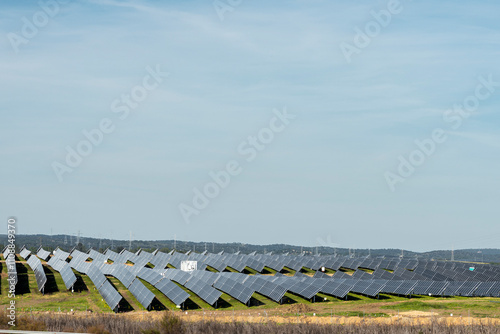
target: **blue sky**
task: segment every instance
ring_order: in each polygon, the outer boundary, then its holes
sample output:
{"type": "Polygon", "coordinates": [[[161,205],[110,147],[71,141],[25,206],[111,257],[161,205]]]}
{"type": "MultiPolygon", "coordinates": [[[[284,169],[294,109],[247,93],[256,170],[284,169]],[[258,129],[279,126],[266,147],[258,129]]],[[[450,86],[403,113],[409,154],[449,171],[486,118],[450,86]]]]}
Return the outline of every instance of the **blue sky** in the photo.
{"type": "Polygon", "coordinates": [[[499,127],[500,85],[496,87],[455,130],[442,118],[446,111],[473,95],[482,77],[499,83],[500,27],[497,15],[500,5],[492,0],[473,3],[449,1],[399,1],[399,10],[391,18],[348,62],[341,49],[342,42],[353,45],[358,29],[377,24],[371,12],[387,11],[390,1],[341,2],[337,1],[241,1],[219,17],[212,1],[106,1],[58,2],[51,18],[37,2],[2,1],[4,17],[0,24],[0,98],[1,206],[4,217],[17,216],[20,233],[75,234],[79,229],[84,236],[128,239],[130,230],[136,239],[167,239],[264,244],[285,243],[307,246],[336,244],[341,247],[372,248],[404,248],[417,251],[499,246],[499,127]],[[187,224],[178,206],[182,203],[192,206],[194,188],[201,189],[212,180],[208,173],[221,170],[235,159],[243,170],[187,224]],[[84,138],[82,131],[94,129],[107,117],[115,127],[71,173],[65,173],[61,183],[54,171],[53,162],[65,162],[67,145],[75,149],[84,138]],[[400,156],[408,158],[417,148],[415,141],[428,139],[436,128],[444,129],[446,137],[415,171],[392,189],[386,181],[386,172],[397,173],[400,156]],[[285,110],[296,117],[249,163],[238,151],[238,145],[268,126],[276,110],[285,110]],[[169,73],[123,121],[113,112],[112,103],[142,84],[149,68],[169,73]],[[38,32],[28,38],[22,34],[26,21],[39,24],[38,32]],[[14,34],[28,42],[15,46],[12,41],[14,34]]]}

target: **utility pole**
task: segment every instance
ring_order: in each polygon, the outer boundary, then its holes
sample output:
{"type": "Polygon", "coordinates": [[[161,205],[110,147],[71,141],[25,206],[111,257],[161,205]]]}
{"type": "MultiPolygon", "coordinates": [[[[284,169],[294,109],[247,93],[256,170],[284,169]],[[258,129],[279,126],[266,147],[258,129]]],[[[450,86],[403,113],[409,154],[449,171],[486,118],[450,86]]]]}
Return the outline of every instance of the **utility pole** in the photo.
{"type": "Polygon", "coordinates": [[[132,233],[133,232],[129,231],[129,251],[131,251],[131,245],[132,237],[132,233]]]}
{"type": "Polygon", "coordinates": [[[176,234],[174,234],[174,246],[173,248],[175,251],[176,247],[176,234]]]}
{"type": "Polygon", "coordinates": [[[451,261],[454,261],[454,245],[452,245],[451,256],[451,261]]]}

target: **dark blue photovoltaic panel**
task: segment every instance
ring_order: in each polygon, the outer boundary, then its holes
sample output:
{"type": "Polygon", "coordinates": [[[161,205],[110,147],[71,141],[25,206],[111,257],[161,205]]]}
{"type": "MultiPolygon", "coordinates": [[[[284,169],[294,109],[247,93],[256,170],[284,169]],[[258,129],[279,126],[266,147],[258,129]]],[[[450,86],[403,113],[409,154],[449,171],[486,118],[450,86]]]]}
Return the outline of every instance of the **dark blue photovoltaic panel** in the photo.
{"type": "Polygon", "coordinates": [[[116,289],[112,286],[110,282],[106,280],[100,287],[98,290],[102,297],[112,310],[115,310],[116,308],[119,304],[122,299],[122,297],[116,289]]]}
{"type": "Polygon", "coordinates": [[[77,279],[71,268],[68,263],[54,256],[49,260],[48,265],[49,265],[55,270],[60,273],[67,289],[70,289],[74,284],[77,280],[77,279]]]}
{"type": "Polygon", "coordinates": [[[220,297],[222,293],[195,276],[191,276],[184,286],[195,293],[202,299],[210,305],[214,305],[215,303],[220,297]]]}
{"type": "Polygon", "coordinates": [[[155,296],[145,285],[138,280],[140,279],[135,279],[132,283],[128,288],[129,290],[139,302],[140,302],[143,307],[147,309],[151,304],[155,296]]]}
{"type": "Polygon", "coordinates": [[[104,275],[97,266],[93,265],[90,265],[90,266],[87,273],[88,277],[90,278],[97,289],[99,289],[104,282],[108,280],[106,278],[104,275]]]}
{"type": "Polygon", "coordinates": [[[226,293],[244,304],[248,302],[253,295],[254,291],[249,288],[238,282],[233,280],[226,276],[219,275],[219,277],[212,286],[226,293]]]}
{"type": "Polygon", "coordinates": [[[31,268],[33,270],[39,291],[42,291],[47,281],[47,278],[44,271],[41,261],[35,256],[30,256],[27,261],[28,264],[31,268]]]}
{"type": "Polygon", "coordinates": [[[151,284],[154,285],[158,282],[163,279],[163,276],[156,271],[152,269],[144,267],[137,274],[137,276],[151,284]]]}
{"type": "Polygon", "coordinates": [[[280,302],[287,290],[283,287],[273,282],[264,279],[258,276],[251,275],[253,276],[248,275],[243,284],[253,290],[277,302],[280,302]]]}
{"type": "Polygon", "coordinates": [[[77,278],[69,265],[65,262],[63,262],[64,264],[59,272],[60,272],[61,275],[66,287],[68,290],[76,283],[77,279],[77,278]]]}
{"type": "Polygon", "coordinates": [[[189,298],[189,294],[183,290],[171,281],[165,278],[160,281],[154,285],[160,291],[176,305],[180,305],[189,298]]]}

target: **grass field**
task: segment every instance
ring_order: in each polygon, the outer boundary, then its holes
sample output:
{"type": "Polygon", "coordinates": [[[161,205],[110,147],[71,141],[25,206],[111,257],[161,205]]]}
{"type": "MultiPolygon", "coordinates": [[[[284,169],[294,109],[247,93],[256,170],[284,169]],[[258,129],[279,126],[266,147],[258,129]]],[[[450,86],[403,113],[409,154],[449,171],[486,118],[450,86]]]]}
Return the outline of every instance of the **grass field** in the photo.
{"type": "MultiPolygon", "coordinates": [[[[411,298],[383,295],[378,299],[357,295],[349,294],[347,300],[340,300],[331,296],[319,294],[315,303],[290,293],[285,294],[283,306],[257,293],[253,295],[250,308],[226,294],[222,295],[217,309],[206,303],[189,290],[179,285],[183,289],[191,296],[184,306],[184,311],[225,315],[272,316],[293,317],[298,315],[319,317],[344,316],[380,318],[411,312],[421,312],[443,317],[452,315],[456,317],[500,318],[500,298],[435,297],[415,296],[411,298]]],[[[96,313],[112,313],[89,278],[76,272],[78,279],[75,292],[67,291],[59,273],[50,269],[44,264],[48,280],[45,294],[39,292],[33,272],[24,261],[18,261],[19,291],[16,297],[16,308],[22,312],[52,311],[56,312],[89,311],[96,313]]],[[[131,293],[114,277],[107,278],[125,299],[119,308],[125,312],[145,311],[143,307],[131,293]]],[[[156,296],[152,309],[158,311],[166,309],[181,312],[171,301],[149,283],[142,281],[156,296]]],[[[8,297],[7,270],[4,262],[1,262],[0,305],[6,305],[11,301],[8,297]]],[[[266,268],[272,274],[272,269],[266,268]]]]}

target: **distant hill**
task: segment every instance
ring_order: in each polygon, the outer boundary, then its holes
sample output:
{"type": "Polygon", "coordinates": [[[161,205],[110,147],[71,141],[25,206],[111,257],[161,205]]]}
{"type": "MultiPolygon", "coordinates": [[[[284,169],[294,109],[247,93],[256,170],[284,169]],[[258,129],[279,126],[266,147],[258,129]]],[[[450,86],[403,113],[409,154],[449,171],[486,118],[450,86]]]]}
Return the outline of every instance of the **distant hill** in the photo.
{"type": "MultiPolygon", "coordinates": [[[[350,254],[357,257],[365,257],[369,255],[373,257],[400,257],[403,252],[403,258],[410,258],[444,260],[451,260],[451,250],[439,250],[421,253],[397,249],[354,249],[322,247],[304,247],[284,244],[258,245],[235,243],[219,243],[164,240],[131,240],[117,240],[79,237],[79,248],[85,251],[91,248],[102,251],[108,248],[118,252],[124,249],[129,249],[134,252],[141,248],[148,251],[152,251],[156,249],[167,252],[175,248],[179,252],[193,251],[200,252],[206,250],[213,253],[221,252],[234,253],[238,251],[244,253],[259,252],[257,253],[272,252],[276,254],[299,254],[303,252],[309,255],[318,254],[336,254],[340,256],[346,256],[350,254]]],[[[35,235],[16,235],[16,244],[18,249],[24,245],[30,250],[35,251],[42,245],[47,250],[51,251],[58,247],[68,251],[77,246],[77,237],[70,235],[50,235],[39,234],[35,235]]],[[[454,251],[454,259],[458,261],[481,262],[500,263],[500,249],[467,249],[454,251]]],[[[0,247],[7,245],[7,235],[0,233],[0,247]]]]}

